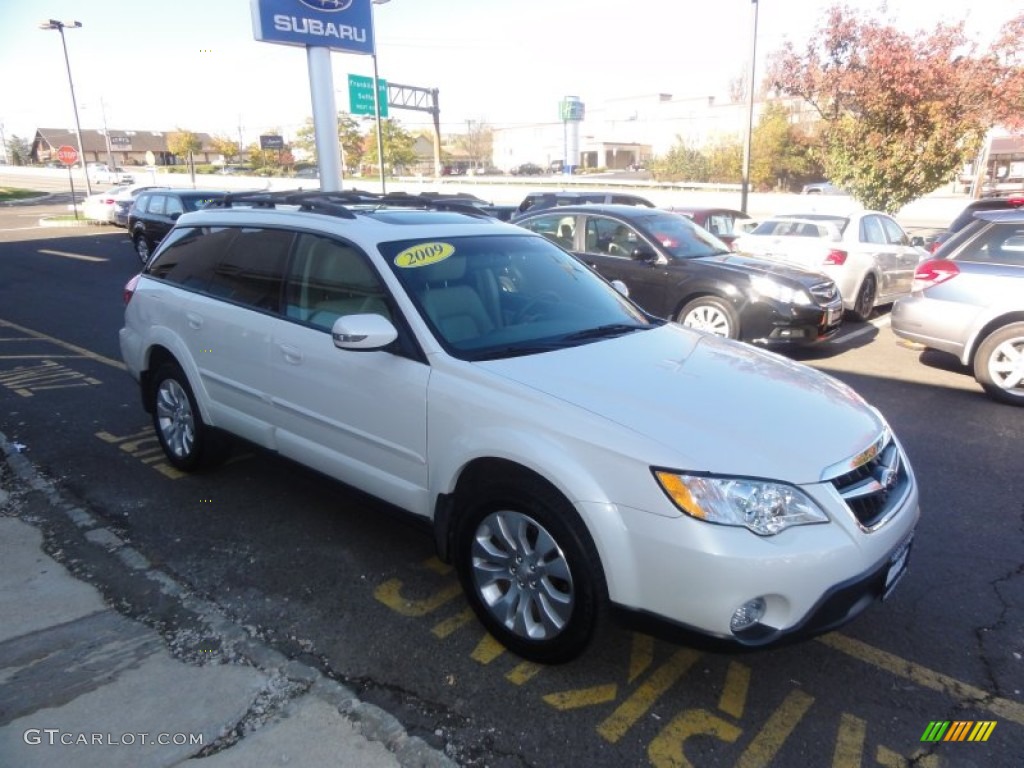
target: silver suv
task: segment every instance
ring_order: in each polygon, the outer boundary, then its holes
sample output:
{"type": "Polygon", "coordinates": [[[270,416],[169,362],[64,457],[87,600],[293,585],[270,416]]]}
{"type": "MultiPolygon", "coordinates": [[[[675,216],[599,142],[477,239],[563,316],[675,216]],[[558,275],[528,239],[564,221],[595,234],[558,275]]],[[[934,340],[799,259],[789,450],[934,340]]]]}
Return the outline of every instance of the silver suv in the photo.
{"type": "Polygon", "coordinates": [[[650,618],[726,643],[756,648],[833,629],[892,591],[905,572],[918,512],[918,489],[906,455],[881,414],[845,385],[819,372],[760,350],[650,316],[576,258],[542,236],[497,220],[472,206],[350,193],[230,193],[210,207],[181,216],[143,271],[128,284],[121,352],[171,463],[187,471],[224,458],[227,434],[317,469],[431,523],[440,558],[454,563],[470,605],[493,636],[523,657],[542,662],[566,661],[584,650],[607,608],[650,625],[650,618]]]}
{"type": "Polygon", "coordinates": [[[892,329],[896,335],[958,356],[962,364],[972,367],[976,379],[991,397],[1005,403],[1024,406],[1024,210],[975,212],[975,220],[944,243],[932,259],[921,264],[916,270],[911,295],[900,299],[894,304],[891,316],[892,329]]]}

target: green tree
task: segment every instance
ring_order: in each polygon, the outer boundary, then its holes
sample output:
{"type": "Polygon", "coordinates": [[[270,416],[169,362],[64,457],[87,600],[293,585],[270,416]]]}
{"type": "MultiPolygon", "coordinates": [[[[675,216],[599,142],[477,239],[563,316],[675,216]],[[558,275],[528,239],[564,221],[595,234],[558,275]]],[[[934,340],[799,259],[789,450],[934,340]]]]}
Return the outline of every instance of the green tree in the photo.
{"type": "MultiPolygon", "coordinates": [[[[385,150],[384,157],[385,173],[396,173],[400,170],[412,165],[416,162],[414,147],[415,139],[413,135],[401,127],[397,120],[389,119],[382,119],[381,130],[385,150]]],[[[375,127],[371,124],[366,143],[365,163],[376,167],[378,163],[377,133],[375,127]]]]}
{"type": "Polygon", "coordinates": [[[997,122],[1022,123],[1024,76],[1021,65],[1024,48],[1024,14],[1009,23],[997,41],[985,52],[965,36],[963,24],[937,26],[933,31],[906,34],[887,24],[838,5],[828,10],[824,20],[801,53],[790,43],[773,57],[768,79],[779,91],[802,98],[816,110],[822,121],[820,149],[822,164],[828,178],[868,208],[892,212],[949,181],[956,170],[974,158],[986,131],[997,122]]]}
{"type": "Polygon", "coordinates": [[[695,182],[707,182],[709,177],[709,164],[708,159],[702,151],[686,143],[681,137],[677,136],[676,143],[665,156],[654,158],[650,164],[651,173],[656,180],[676,182],[682,181],[695,182]]]}
{"type": "Polygon", "coordinates": [[[182,159],[187,161],[192,154],[201,150],[202,146],[201,142],[198,136],[192,132],[179,127],[175,131],[168,134],[167,139],[167,149],[174,155],[182,159]]]}
{"type": "Polygon", "coordinates": [[[750,180],[753,187],[763,191],[774,189],[794,189],[821,173],[813,159],[811,140],[791,123],[789,109],[784,105],[776,102],[767,104],[754,130],[751,141],[750,180]]]}
{"type": "Polygon", "coordinates": [[[708,161],[708,181],[722,183],[739,183],[742,179],[742,168],[743,146],[741,141],[737,139],[723,139],[709,148],[707,153],[708,161]]]}
{"type": "Polygon", "coordinates": [[[31,156],[31,142],[13,133],[6,141],[8,156],[8,161],[13,165],[21,166],[29,163],[31,156]]]}
{"type": "MultiPolygon", "coordinates": [[[[360,167],[363,161],[364,151],[364,139],[359,122],[347,113],[338,113],[337,122],[338,137],[342,154],[341,161],[344,168],[354,170],[360,167]]],[[[315,132],[312,117],[306,119],[305,124],[297,132],[294,145],[304,150],[313,158],[313,162],[317,162],[315,132]]]]}
{"type": "Polygon", "coordinates": [[[223,156],[226,162],[230,162],[239,155],[239,146],[236,140],[226,135],[216,135],[211,138],[211,147],[213,151],[223,156]]]}
{"type": "MultiPolygon", "coordinates": [[[[259,142],[254,142],[247,148],[252,168],[260,175],[281,175],[282,169],[295,163],[287,142],[282,149],[262,149],[259,142]]],[[[263,134],[269,136],[281,136],[280,129],[274,128],[263,134]]]]}

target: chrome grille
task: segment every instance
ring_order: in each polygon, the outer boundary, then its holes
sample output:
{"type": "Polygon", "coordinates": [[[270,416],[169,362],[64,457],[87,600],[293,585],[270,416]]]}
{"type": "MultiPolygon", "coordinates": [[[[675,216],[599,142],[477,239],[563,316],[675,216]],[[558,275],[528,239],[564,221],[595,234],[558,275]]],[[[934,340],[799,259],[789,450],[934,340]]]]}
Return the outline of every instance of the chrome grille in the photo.
{"type": "Polygon", "coordinates": [[[865,528],[872,528],[880,524],[897,507],[909,488],[910,479],[905,460],[894,440],[890,436],[884,446],[871,457],[851,470],[832,479],[832,483],[860,524],[865,528]]]}

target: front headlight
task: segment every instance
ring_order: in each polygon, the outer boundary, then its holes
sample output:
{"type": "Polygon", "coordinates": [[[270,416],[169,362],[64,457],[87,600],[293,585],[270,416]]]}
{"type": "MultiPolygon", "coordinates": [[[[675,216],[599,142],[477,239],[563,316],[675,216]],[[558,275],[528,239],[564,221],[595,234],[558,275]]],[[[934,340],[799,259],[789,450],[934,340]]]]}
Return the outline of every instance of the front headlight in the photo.
{"type": "Polygon", "coordinates": [[[812,499],[795,486],[768,481],[738,478],[701,476],[681,474],[656,469],[654,473],[661,487],[678,508],[692,517],[712,523],[745,527],[759,535],[766,536],[775,535],[790,526],[828,522],[828,518],[812,499]]]}
{"type": "Polygon", "coordinates": [[[778,282],[768,277],[760,276],[751,279],[751,285],[755,293],[763,297],[773,299],[780,302],[806,306],[811,304],[812,300],[808,292],[801,288],[796,288],[778,282]]]}

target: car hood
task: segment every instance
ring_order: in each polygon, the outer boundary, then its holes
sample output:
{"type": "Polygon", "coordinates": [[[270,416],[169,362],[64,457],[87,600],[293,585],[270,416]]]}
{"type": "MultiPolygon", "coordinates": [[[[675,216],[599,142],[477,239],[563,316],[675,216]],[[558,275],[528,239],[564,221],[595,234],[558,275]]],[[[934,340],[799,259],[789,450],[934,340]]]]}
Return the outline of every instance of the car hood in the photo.
{"type": "Polygon", "coordinates": [[[805,365],[749,345],[719,338],[669,323],[656,329],[554,352],[479,363],[493,373],[609,420],[662,446],[653,450],[649,461],[665,461],[667,448],[676,469],[777,479],[795,483],[819,482],[825,469],[847,461],[864,450],[886,429],[881,415],[848,386],[805,365]]]}
{"type": "Polygon", "coordinates": [[[713,256],[703,257],[701,261],[715,263],[738,272],[761,275],[795,282],[807,287],[817,284],[828,278],[821,273],[802,268],[793,264],[758,257],[740,253],[730,253],[713,256]]]}

